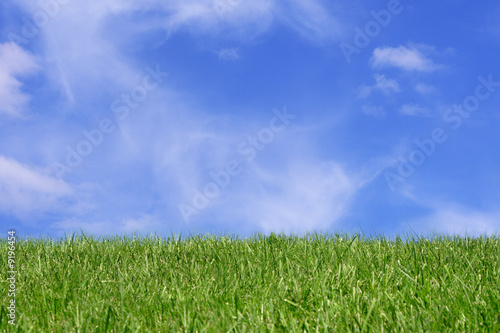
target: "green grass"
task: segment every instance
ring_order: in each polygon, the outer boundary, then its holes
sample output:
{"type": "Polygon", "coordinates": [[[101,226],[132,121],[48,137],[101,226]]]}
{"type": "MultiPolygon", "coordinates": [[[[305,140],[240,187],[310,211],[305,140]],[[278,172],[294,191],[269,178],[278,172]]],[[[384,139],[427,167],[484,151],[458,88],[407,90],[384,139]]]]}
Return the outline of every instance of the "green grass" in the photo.
{"type": "Polygon", "coordinates": [[[7,324],[6,308],[7,298],[7,244],[5,240],[0,241],[1,256],[0,267],[1,293],[0,332],[174,332],[304,332],[476,332],[500,332],[500,241],[498,237],[484,238],[434,237],[431,241],[418,238],[389,240],[382,238],[365,238],[361,236],[315,235],[300,238],[273,235],[269,237],[258,236],[241,240],[228,237],[202,236],[183,239],[175,238],[162,239],[157,237],[98,239],[82,235],[67,237],[61,240],[41,239],[19,240],[17,244],[17,326],[7,324]]]}

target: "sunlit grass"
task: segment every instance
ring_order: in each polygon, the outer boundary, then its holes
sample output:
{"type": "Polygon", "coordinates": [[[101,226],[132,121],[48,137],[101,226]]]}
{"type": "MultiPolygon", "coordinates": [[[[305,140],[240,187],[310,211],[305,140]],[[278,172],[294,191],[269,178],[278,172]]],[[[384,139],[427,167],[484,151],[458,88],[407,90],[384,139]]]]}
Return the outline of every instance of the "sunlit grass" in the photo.
{"type": "Polygon", "coordinates": [[[0,312],[0,331],[17,332],[170,332],[317,331],[321,332],[380,331],[389,332],[500,331],[500,241],[498,237],[484,238],[434,237],[431,241],[416,237],[408,239],[365,238],[361,236],[315,235],[305,237],[265,236],[258,235],[248,239],[208,236],[185,238],[97,238],[73,235],[57,241],[49,239],[20,240],[17,245],[17,327],[7,324],[6,308],[7,298],[7,244],[4,238],[0,243],[1,253],[0,268],[2,308],[0,312]]]}

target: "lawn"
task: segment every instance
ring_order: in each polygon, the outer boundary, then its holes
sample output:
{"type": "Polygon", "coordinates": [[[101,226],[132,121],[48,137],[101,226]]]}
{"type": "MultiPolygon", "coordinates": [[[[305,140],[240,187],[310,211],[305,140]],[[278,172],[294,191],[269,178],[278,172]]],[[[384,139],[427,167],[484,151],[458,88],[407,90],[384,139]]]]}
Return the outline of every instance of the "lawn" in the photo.
{"type": "Polygon", "coordinates": [[[1,293],[0,332],[281,332],[496,332],[500,332],[500,237],[434,237],[427,239],[416,237],[390,239],[357,235],[314,235],[295,237],[271,234],[268,238],[260,235],[245,239],[217,236],[171,237],[97,238],[75,234],[61,239],[18,239],[16,246],[16,324],[8,324],[7,310],[9,282],[7,258],[8,246],[6,239],[0,241],[1,256],[0,267],[1,293]]]}

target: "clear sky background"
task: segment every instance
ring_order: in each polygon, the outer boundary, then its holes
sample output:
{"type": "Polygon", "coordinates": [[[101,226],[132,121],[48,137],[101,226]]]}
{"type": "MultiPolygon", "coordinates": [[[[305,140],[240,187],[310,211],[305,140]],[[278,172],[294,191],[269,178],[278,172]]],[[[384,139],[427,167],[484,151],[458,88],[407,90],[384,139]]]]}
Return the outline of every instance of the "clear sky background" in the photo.
{"type": "Polygon", "coordinates": [[[277,0],[108,0],[92,1],[62,0],[7,0],[0,3],[0,221],[4,235],[12,227],[20,234],[57,236],[80,230],[97,235],[157,232],[161,234],[229,233],[245,236],[258,232],[300,233],[318,231],[395,235],[408,232],[470,235],[497,234],[500,229],[500,6],[496,1],[434,0],[369,1],[277,0]]]}

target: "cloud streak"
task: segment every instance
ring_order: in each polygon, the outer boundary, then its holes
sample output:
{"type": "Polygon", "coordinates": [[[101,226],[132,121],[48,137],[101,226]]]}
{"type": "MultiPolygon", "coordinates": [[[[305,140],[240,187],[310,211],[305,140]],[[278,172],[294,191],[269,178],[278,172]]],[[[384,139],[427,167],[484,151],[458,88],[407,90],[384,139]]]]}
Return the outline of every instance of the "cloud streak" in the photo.
{"type": "Polygon", "coordinates": [[[395,67],[407,71],[432,72],[441,68],[441,66],[435,63],[425,54],[427,48],[421,47],[406,47],[401,45],[397,47],[380,47],[375,49],[373,53],[372,60],[373,66],[377,68],[390,67],[395,67]]]}
{"type": "Polygon", "coordinates": [[[0,45],[0,114],[18,117],[25,115],[27,106],[30,99],[30,95],[22,91],[22,83],[20,79],[34,74],[39,70],[39,66],[35,57],[27,52],[15,43],[8,42],[0,45]]]}
{"type": "Polygon", "coordinates": [[[500,212],[496,211],[491,211],[487,212],[474,210],[454,205],[449,205],[435,209],[431,214],[415,220],[409,221],[408,224],[414,229],[419,232],[434,232],[440,234],[467,236],[481,236],[486,235],[488,236],[500,234],[500,212]]]}
{"type": "Polygon", "coordinates": [[[411,116],[428,116],[430,113],[428,109],[421,106],[417,104],[413,104],[412,103],[408,104],[405,104],[401,107],[399,111],[402,115],[411,116]]]}
{"type": "Polygon", "coordinates": [[[0,155],[0,209],[6,213],[10,213],[23,219],[33,213],[42,213],[57,210],[61,208],[61,202],[74,194],[72,188],[64,181],[53,178],[42,173],[29,166],[4,156],[0,155]]]}
{"type": "Polygon", "coordinates": [[[401,91],[400,87],[397,81],[393,79],[388,78],[383,74],[374,74],[374,78],[376,82],[373,86],[369,86],[363,85],[359,88],[358,98],[362,99],[366,98],[370,96],[375,89],[383,93],[384,95],[389,96],[394,93],[397,93],[401,91]]]}

